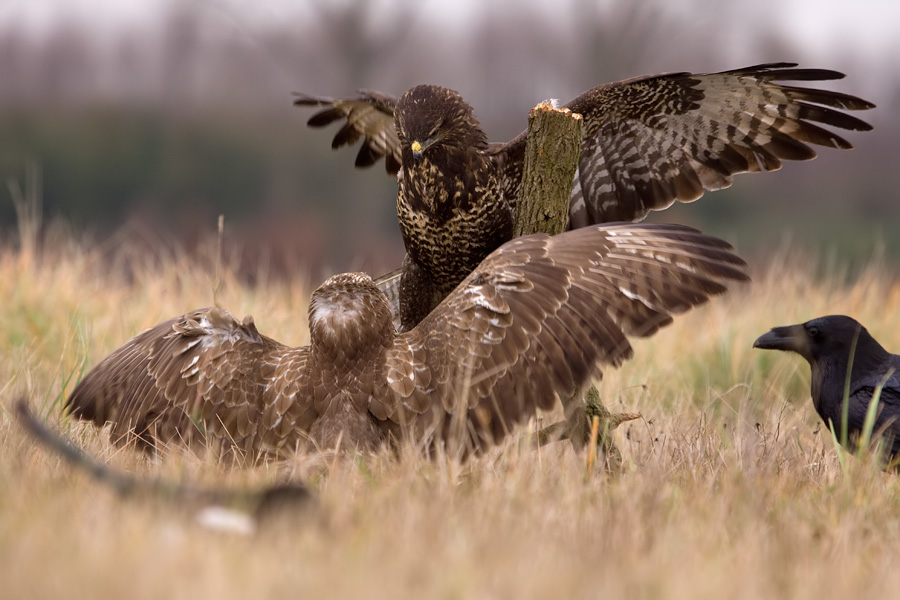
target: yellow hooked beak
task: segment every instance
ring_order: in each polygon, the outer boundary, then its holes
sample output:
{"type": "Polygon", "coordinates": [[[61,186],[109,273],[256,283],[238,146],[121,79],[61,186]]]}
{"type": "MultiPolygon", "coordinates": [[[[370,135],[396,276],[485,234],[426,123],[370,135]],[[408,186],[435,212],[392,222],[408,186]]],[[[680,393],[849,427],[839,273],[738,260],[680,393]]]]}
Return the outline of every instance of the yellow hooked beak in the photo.
{"type": "Polygon", "coordinates": [[[417,159],[421,157],[423,150],[422,144],[418,141],[413,141],[410,146],[414,156],[417,159]]]}

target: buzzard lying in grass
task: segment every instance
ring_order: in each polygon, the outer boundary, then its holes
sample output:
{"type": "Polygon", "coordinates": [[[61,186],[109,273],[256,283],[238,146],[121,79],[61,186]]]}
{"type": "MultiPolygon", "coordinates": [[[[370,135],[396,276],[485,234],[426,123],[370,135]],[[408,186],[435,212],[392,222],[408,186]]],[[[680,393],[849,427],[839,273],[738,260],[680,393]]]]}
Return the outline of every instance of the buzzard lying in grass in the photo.
{"type": "Polygon", "coordinates": [[[745,280],[744,265],[725,242],[683,226],[616,224],[588,227],[556,236],[536,235],[511,240],[492,253],[417,326],[405,333],[396,333],[388,301],[366,274],[334,275],[312,294],[309,309],[310,345],[293,349],[261,334],[249,317],[240,322],[219,307],[197,310],[158,325],[132,338],[88,373],[66,402],[71,413],[101,426],[112,421],[112,440],[154,447],[199,442],[254,458],[284,454],[306,447],[373,449],[383,444],[409,440],[426,446],[436,441],[467,452],[496,441],[538,409],[552,409],[558,395],[567,395],[600,373],[601,366],[617,366],[633,354],[626,336],[649,336],[678,314],[724,291],[727,280],[745,280]]]}
{"type": "MultiPolygon", "coordinates": [[[[734,173],[779,170],[782,160],[809,160],[817,155],[809,144],[851,149],[848,141],[816,123],[847,130],[870,130],[870,124],[841,111],[871,109],[873,103],[838,92],[783,85],[783,81],[822,81],[842,78],[843,74],[829,70],[796,68],[792,63],[775,63],[710,74],[675,73],[640,77],[596,87],[565,105],[584,118],[584,142],[571,196],[568,227],[577,228],[596,223],[638,220],[677,201],[692,202],[705,192],[730,187],[734,173]]],[[[508,143],[489,143],[472,110],[457,92],[437,86],[419,85],[397,98],[366,90],[352,98],[330,98],[299,94],[295,104],[328,107],[309,118],[309,126],[320,127],[345,119],[333,142],[333,149],[364,139],[355,164],[364,168],[384,156],[387,172],[399,176],[397,212],[407,254],[400,281],[400,314],[403,330],[413,327],[493,250],[512,237],[513,217],[521,185],[526,137],[524,132],[508,143]]]]}

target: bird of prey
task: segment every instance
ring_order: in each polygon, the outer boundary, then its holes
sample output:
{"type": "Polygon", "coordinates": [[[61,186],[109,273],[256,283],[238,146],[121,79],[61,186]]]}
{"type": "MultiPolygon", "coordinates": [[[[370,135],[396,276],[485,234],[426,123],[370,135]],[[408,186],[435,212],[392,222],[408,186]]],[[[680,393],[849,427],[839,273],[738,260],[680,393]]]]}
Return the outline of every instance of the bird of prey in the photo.
{"type": "Polygon", "coordinates": [[[839,440],[847,440],[851,449],[855,449],[855,441],[863,430],[867,410],[877,388],[881,387],[873,432],[883,432],[887,450],[891,456],[900,454],[900,357],[885,350],[860,323],[848,316],[832,315],[814,319],[801,324],[775,328],[758,338],[752,345],[756,348],[796,352],[809,362],[811,369],[811,394],[815,409],[826,425],[832,425],[839,440]],[[845,392],[847,399],[846,422],[844,418],[845,392]],[[848,430],[842,429],[845,421],[848,430]]]}
{"type": "Polygon", "coordinates": [[[252,459],[288,454],[300,448],[355,448],[365,451],[409,440],[423,444],[440,443],[466,453],[501,439],[514,425],[599,375],[602,366],[617,366],[633,354],[627,336],[650,336],[679,313],[725,291],[726,282],[747,279],[743,263],[725,242],[683,226],[612,224],[585,228],[551,237],[539,234],[511,240],[490,255],[420,325],[398,335],[387,300],[366,274],[352,273],[333,276],[312,293],[308,312],[310,344],[291,348],[261,334],[249,316],[240,322],[221,308],[200,309],[152,327],[128,341],[89,372],[66,401],[70,413],[101,426],[112,421],[111,439],[119,445],[134,441],[147,449],[199,442],[252,459]]]}
{"type": "MultiPolygon", "coordinates": [[[[872,126],[840,110],[869,110],[874,104],[840,92],[785,85],[784,81],[825,81],[844,77],[832,70],[795,68],[793,63],[771,63],[718,73],[694,74],[683,72],[640,77],[593,88],[564,106],[583,116],[583,146],[570,200],[569,229],[602,222],[642,220],[649,211],[665,209],[675,201],[692,202],[706,191],[727,188],[736,173],[778,170],[784,160],[809,160],[816,155],[810,144],[849,149],[852,144],[824,126],[850,130],[869,130],[872,126]]],[[[397,214],[407,253],[400,281],[400,318],[403,330],[414,326],[491,251],[512,237],[513,219],[522,179],[526,137],[524,132],[507,143],[489,143],[469,104],[455,91],[432,85],[418,85],[397,99],[371,90],[350,98],[334,98],[297,94],[295,105],[327,107],[307,121],[314,128],[345,120],[332,143],[334,149],[364,140],[355,161],[358,167],[370,166],[383,156],[387,172],[398,176],[397,214]]]]}

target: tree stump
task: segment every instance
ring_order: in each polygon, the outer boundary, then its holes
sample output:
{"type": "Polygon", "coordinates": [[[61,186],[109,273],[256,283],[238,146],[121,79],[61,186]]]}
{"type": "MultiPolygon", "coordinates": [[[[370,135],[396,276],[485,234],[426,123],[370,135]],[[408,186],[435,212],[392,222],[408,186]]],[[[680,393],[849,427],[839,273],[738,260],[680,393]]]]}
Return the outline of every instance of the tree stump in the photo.
{"type": "MultiPolygon", "coordinates": [[[[529,112],[524,171],[515,214],[514,233],[516,237],[537,233],[555,235],[566,231],[570,198],[582,146],[582,116],[565,108],[557,108],[549,102],[542,102],[529,112]]],[[[593,386],[585,396],[580,389],[571,397],[562,399],[566,421],[554,424],[538,432],[537,443],[541,445],[554,441],[568,438],[576,450],[580,451],[590,442],[593,417],[599,418],[599,433],[595,443],[606,459],[599,462],[611,470],[621,467],[621,453],[612,439],[611,431],[623,422],[638,418],[639,414],[631,413],[613,414],[602,404],[598,390],[593,386]]]]}
{"type": "Polygon", "coordinates": [[[542,102],[529,112],[523,178],[516,208],[514,230],[515,237],[537,233],[558,234],[566,230],[570,197],[582,145],[582,116],[567,109],[554,108],[549,102],[542,102]]]}

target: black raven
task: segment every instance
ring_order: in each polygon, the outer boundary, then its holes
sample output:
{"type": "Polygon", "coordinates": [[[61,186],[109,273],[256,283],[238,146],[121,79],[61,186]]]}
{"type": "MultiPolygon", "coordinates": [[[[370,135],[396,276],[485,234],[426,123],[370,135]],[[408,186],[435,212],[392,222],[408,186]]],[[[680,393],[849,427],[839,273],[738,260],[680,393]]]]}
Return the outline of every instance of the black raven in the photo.
{"type": "Polygon", "coordinates": [[[814,319],[801,324],[775,328],[758,338],[753,344],[754,348],[793,351],[804,357],[811,365],[811,395],[816,410],[827,425],[831,423],[839,440],[848,442],[849,449],[856,449],[856,441],[863,429],[866,413],[876,389],[882,385],[873,433],[883,433],[890,457],[900,454],[900,356],[890,353],[876,341],[862,325],[848,316],[832,315],[814,319]],[[847,433],[843,431],[845,389],[848,400],[846,413],[847,433]]]}

